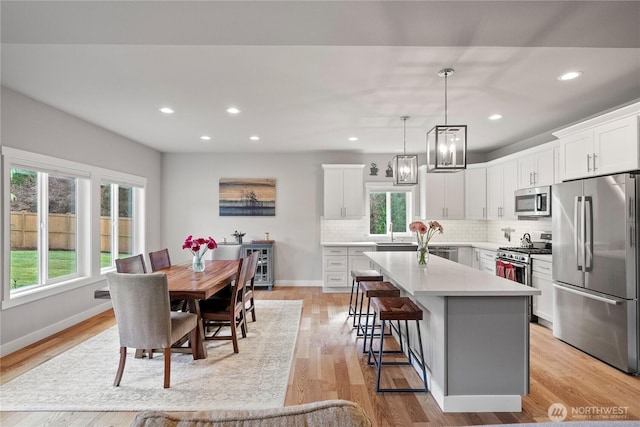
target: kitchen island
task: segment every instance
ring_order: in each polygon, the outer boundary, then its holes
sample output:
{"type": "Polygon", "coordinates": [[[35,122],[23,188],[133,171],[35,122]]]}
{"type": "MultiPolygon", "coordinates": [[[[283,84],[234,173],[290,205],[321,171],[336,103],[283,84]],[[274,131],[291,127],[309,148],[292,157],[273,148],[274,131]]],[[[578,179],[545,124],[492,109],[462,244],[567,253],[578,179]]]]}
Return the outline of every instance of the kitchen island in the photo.
{"type": "MultiPolygon", "coordinates": [[[[539,295],[540,291],[497,276],[493,276],[460,264],[432,255],[426,268],[419,267],[416,260],[416,254],[411,252],[365,252],[366,256],[375,264],[386,280],[397,286],[403,295],[411,297],[425,312],[421,325],[430,391],[443,412],[518,412],[522,410],[521,396],[529,393],[529,323],[528,316],[529,298],[533,295],[539,295]]],[[[412,343],[418,342],[412,335],[412,343]]]]}

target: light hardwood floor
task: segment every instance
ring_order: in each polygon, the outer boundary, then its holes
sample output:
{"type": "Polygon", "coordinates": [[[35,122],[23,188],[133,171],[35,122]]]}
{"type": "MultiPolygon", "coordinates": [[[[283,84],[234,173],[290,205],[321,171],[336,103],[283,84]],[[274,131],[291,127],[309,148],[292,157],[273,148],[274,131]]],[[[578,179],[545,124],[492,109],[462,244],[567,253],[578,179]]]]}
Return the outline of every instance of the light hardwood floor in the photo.
{"type": "MultiPolygon", "coordinates": [[[[374,390],[375,373],[372,367],[367,366],[365,357],[361,353],[361,340],[357,339],[345,317],[349,294],[323,294],[320,288],[277,287],[272,291],[257,291],[257,298],[277,300],[304,300],[302,316],[285,404],[291,405],[327,399],[345,399],[358,402],[365,410],[375,426],[424,426],[500,424],[549,421],[547,412],[550,405],[557,402],[565,405],[569,411],[569,419],[585,420],[590,418],[570,415],[572,411],[600,411],[615,407],[627,412],[621,419],[640,420],[640,378],[627,375],[588,356],[554,338],[549,330],[536,324],[531,324],[531,393],[523,398],[523,411],[519,413],[489,413],[443,414],[430,394],[377,394],[374,390]]],[[[6,382],[115,324],[112,312],[108,311],[40,342],[0,359],[1,383],[6,382]]],[[[136,414],[131,412],[1,412],[0,426],[115,426],[128,425],[136,414]]],[[[410,368],[398,367],[389,370],[389,379],[399,384],[419,381],[419,375],[410,368]]],[[[603,419],[597,416],[590,419],[603,419]]]]}

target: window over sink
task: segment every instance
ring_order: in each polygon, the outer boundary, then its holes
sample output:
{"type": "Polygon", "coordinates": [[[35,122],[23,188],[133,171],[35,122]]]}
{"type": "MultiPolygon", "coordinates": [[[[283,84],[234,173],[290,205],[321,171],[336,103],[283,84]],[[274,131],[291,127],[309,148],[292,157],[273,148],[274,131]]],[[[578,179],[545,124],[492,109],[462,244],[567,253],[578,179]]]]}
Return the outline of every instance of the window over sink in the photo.
{"type": "Polygon", "coordinates": [[[413,205],[415,198],[415,189],[412,187],[401,188],[396,186],[366,183],[366,204],[367,210],[366,215],[369,221],[369,235],[376,236],[390,235],[392,231],[401,235],[409,235],[409,225],[412,219],[413,205]]]}

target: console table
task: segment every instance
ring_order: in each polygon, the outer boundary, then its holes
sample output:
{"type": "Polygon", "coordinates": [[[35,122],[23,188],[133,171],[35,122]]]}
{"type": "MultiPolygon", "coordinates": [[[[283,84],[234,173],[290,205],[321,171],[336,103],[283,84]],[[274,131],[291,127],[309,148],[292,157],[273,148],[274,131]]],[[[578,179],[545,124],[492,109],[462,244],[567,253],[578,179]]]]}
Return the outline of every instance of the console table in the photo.
{"type": "Polygon", "coordinates": [[[273,247],[275,242],[272,240],[255,240],[250,243],[243,243],[243,257],[247,257],[254,252],[259,252],[258,262],[254,284],[257,286],[266,286],[271,290],[274,285],[275,278],[274,273],[274,252],[273,247]]]}

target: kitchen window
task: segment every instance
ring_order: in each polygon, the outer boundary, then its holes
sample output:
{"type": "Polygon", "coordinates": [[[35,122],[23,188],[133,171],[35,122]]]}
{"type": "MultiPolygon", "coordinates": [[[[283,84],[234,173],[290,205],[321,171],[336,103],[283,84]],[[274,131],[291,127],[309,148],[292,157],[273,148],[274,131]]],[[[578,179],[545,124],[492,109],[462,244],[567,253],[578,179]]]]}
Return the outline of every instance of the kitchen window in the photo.
{"type": "Polygon", "coordinates": [[[407,188],[402,188],[386,185],[367,183],[367,216],[369,220],[369,234],[373,236],[386,235],[392,233],[409,234],[409,225],[412,219],[414,192],[413,187],[407,188]]]}
{"type": "Polygon", "coordinates": [[[3,172],[2,176],[3,218],[1,253],[3,262],[8,268],[2,270],[2,292],[1,305],[3,309],[39,299],[102,280],[104,272],[114,268],[115,258],[144,251],[144,189],[147,181],[143,178],[2,146],[3,172]]]}

